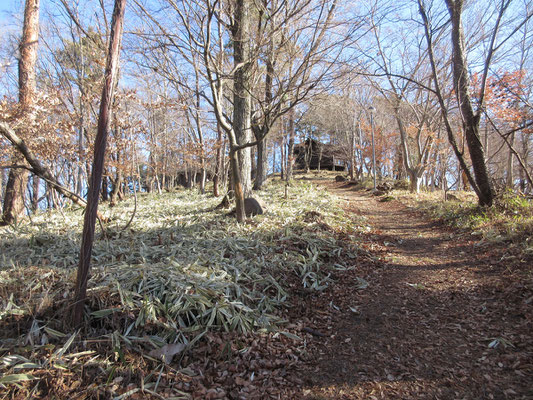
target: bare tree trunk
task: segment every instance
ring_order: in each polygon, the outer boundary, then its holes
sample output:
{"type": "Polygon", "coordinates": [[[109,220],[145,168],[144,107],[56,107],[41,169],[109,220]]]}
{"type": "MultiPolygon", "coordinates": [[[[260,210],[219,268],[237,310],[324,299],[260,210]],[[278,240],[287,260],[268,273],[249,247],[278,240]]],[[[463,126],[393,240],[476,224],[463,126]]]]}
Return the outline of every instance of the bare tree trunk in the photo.
{"type": "Polygon", "coordinates": [[[97,135],[95,141],[93,164],[90,178],[86,212],[85,213],[79,264],[78,269],[72,315],[72,323],[76,326],[82,322],[92,250],[93,245],[98,204],[109,125],[110,114],[118,72],[118,66],[126,0],[116,0],[112,19],[108,55],[106,64],[105,81],[100,106],[97,135]]]}
{"type": "Polygon", "coordinates": [[[32,178],[32,191],[33,195],[31,204],[31,208],[34,213],[38,210],[39,196],[39,194],[40,180],[38,176],[34,174],[32,178]]]}
{"type": "Polygon", "coordinates": [[[189,164],[186,164],[185,177],[186,181],[185,183],[185,187],[188,189],[192,189],[193,185],[192,168],[189,164]]]}
{"type": "Polygon", "coordinates": [[[491,206],[494,198],[494,191],[491,184],[487,167],[485,160],[485,155],[479,132],[480,113],[474,111],[470,95],[470,89],[469,72],[466,60],[464,44],[464,36],[462,22],[463,0],[445,0],[451,18],[454,86],[456,91],[463,120],[464,130],[474,173],[475,181],[479,191],[478,196],[480,205],[485,206],[491,206]]]}
{"type": "MultiPolygon", "coordinates": [[[[166,169],[164,166],[163,170],[161,182],[161,186],[164,191],[167,187],[167,180],[166,169]]],[[[120,172],[118,175],[119,177],[116,179],[120,179],[120,183],[122,183],[121,176],[120,172]]],[[[116,192],[119,193],[119,190],[116,192]]]]}
{"type": "MultiPolygon", "coordinates": [[[[9,224],[15,221],[18,217],[22,217],[24,214],[24,201],[28,172],[22,169],[17,169],[13,168],[9,172],[5,193],[3,207],[3,212],[2,221],[0,221],[0,226],[9,224]]],[[[13,159],[14,165],[17,165],[24,161],[20,155],[16,154],[13,159]]]]}
{"type": "Polygon", "coordinates": [[[82,162],[84,150],[83,143],[84,119],[84,110],[83,105],[82,96],[80,96],[80,116],[78,138],[78,158],[79,162],[77,174],[76,194],[81,197],[83,185],[83,171],[82,162]]]}
{"type": "MultiPolygon", "coordinates": [[[[525,179],[528,174],[527,167],[528,163],[529,147],[529,135],[522,134],[522,154],[521,158],[523,159],[523,166],[521,163],[520,174],[520,189],[524,194],[526,191],[526,179],[525,179]]],[[[530,190],[533,190],[533,186],[530,182],[530,190]]]]}
{"type": "Polygon", "coordinates": [[[355,167],[356,157],[355,153],[356,143],[355,129],[354,129],[351,134],[350,158],[350,164],[349,175],[352,182],[355,178],[355,167]]]}
{"type": "Polygon", "coordinates": [[[113,186],[109,197],[110,203],[111,206],[115,206],[117,204],[117,200],[120,196],[121,184],[122,186],[123,180],[123,176],[122,172],[118,171],[115,180],[112,182],[113,186]]]}
{"type": "Polygon", "coordinates": [[[257,143],[256,146],[252,146],[251,149],[251,178],[253,182],[255,181],[257,170],[257,143]]]}
{"type": "Polygon", "coordinates": [[[294,158],[295,131],[294,116],[294,108],[291,108],[288,114],[288,132],[289,136],[287,152],[287,171],[286,178],[287,182],[291,182],[293,178],[294,158]]]}
{"type": "Polygon", "coordinates": [[[240,176],[240,171],[239,158],[237,152],[233,150],[230,150],[230,158],[232,177],[232,185],[234,193],[236,205],[236,218],[238,222],[243,222],[245,219],[244,195],[241,177],[240,176]]]}
{"type": "MultiPolygon", "coordinates": [[[[205,187],[207,175],[205,166],[202,166],[200,170],[200,192],[201,194],[205,194],[205,187]]],[[[202,159],[202,163],[204,162],[202,159]]]]}
{"type": "MultiPolygon", "coordinates": [[[[257,151],[257,166],[255,180],[253,190],[260,190],[267,179],[268,170],[268,147],[266,135],[269,133],[270,127],[270,116],[268,114],[264,116],[265,119],[261,127],[254,126],[253,130],[256,140],[258,140],[257,151]]],[[[271,35],[266,62],[265,79],[265,90],[264,94],[265,104],[268,108],[271,105],[273,96],[272,89],[274,72],[274,37],[271,35]]],[[[272,9],[276,6],[272,3],[272,9]]]]}
{"type": "Polygon", "coordinates": [[[268,158],[268,152],[267,141],[266,137],[258,142],[257,149],[257,164],[255,180],[253,190],[261,190],[263,185],[267,181],[268,158]]]}
{"type": "Polygon", "coordinates": [[[222,154],[221,169],[222,173],[221,180],[221,185],[223,189],[224,190],[228,190],[227,189],[230,185],[229,180],[230,182],[230,173],[231,165],[230,161],[226,162],[226,155],[225,157],[227,147],[228,147],[227,139],[225,136],[224,139],[222,150],[222,154]]]}
{"type": "Polygon", "coordinates": [[[3,202],[2,202],[4,194],[4,179],[5,181],[4,170],[2,169],[0,169],[0,213],[2,213],[3,206],[2,205],[3,202]]]}
{"type": "Polygon", "coordinates": [[[199,187],[201,195],[205,193],[206,175],[206,160],[205,147],[203,135],[203,130],[200,117],[201,97],[200,82],[199,73],[196,61],[196,58],[194,58],[195,84],[195,96],[196,100],[195,103],[194,118],[197,131],[199,145],[200,147],[200,183],[199,187]]]}
{"type": "Polygon", "coordinates": [[[486,160],[488,163],[489,149],[489,131],[488,127],[489,125],[487,122],[485,126],[484,144],[484,148],[486,156],[486,160]]]}
{"type": "MultiPolygon", "coordinates": [[[[250,47],[249,43],[250,33],[250,9],[249,0],[236,0],[235,5],[233,28],[234,50],[234,63],[236,70],[234,77],[234,90],[233,127],[238,145],[244,145],[252,141],[251,117],[251,90],[250,86],[251,78],[250,47]]],[[[242,191],[246,197],[252,190],[251,177],[251,148],[247,147],[238,151],[239,178],[241,179],[242,187],[242,191]]]]}
{"type": "Polygon", "coordinates": [[[509,150],[507,161],[506,183],[507,188],[511,188],[511,190],[514,186],[514,176],[513,171],[514,157],[514,153],[512,149],[510,149],[514,146],[515,138],[515,132],[513,132],[510,137],[509,143],[509,147],[511,147],[509,150]]]}
{"type": "MultiPolygon", "coordinates": [[[[20,58],[18,67],[19,81],[19,103],[24,114],[30,116],[30,122],[33,113],[31,109],[34,101],[36,86],[36,75],[35,68],[37,57],[37,52],[39,28],[39,0],[26,0],[24,15],[23,31],[20,46],[20,58]]],[[[28,171],[22,168],[10,169],[4,199],[2,219],[1,224],[10,224],[17,218],[23,216],[25,211],[24,201],[28,176],[28,171]]],[[[24,158],[21,154],[16,153],[12,161],[12,165],[18,165],[24,162],[24,158]]]]}
{"type": "Polygon", "coordinates": [[[109,199],[108,184],[109,186],[109,179],[106,173],[103,177],[102,182],[101,195],[102,193],[102,201],[108,201],[109,199]]]}
{"type": "MultiPolygon", "coordinates": [[[[220,157],[220,184],[223,191],[227,190],[229,177],[229,162],[226,162],[227,137],[221,136],[222,141],[222,145],[220,157]]],[[[222,136],[222,131],[221,134],[222,136]]]]}
{"type": "Polygon", "coordinates": [[[398,145],[396,161],[397,174],[396,179],[400,181],[400,180],[404,179],[405,170],[404,157],[402,148],[401,143],[399,147],[398,145]]]}
{"type": "Polygon", "coordinates": [[[280,146],[281,165],[280,166],[280,176],[281,180],[284,180],[286,167],[286,138],[284,133],[282,139],[280,146]]]}
{"type": "Polygon", "coordinates": [[[162,189],[159,177],[159,174],[157,170],[156,169],[154,177],[157,191],[160,196],[162,193],[162,189]]]}

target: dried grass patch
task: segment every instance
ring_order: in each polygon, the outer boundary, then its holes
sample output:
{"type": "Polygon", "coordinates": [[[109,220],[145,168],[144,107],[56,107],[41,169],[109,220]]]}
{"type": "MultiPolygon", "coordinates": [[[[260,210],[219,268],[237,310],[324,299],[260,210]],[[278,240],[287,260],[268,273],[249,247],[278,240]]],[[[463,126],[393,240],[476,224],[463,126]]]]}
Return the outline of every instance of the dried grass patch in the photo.
{"type": "MultiPolygon", "coordinates": [[[[310,290],[325,290],[332,282],[331,271],[353,267],[359,251],[355,245],[345,245],[344,236],[357,231],[357,224],[340,209],[335,198],[308,182],[299,182],[289,188],[289,198],[285,200],[283,183],[273,182],[260,196],[268,206],[267,213],[241,225],[223,211],[215,209],[218,199],[188,191],[180,191],[159,196],[140,195],[136,217],[126,231],[121,230],[129,219],[133,205],[130,200],[112,208],[104,206],[100,209],[110,221],[95,243],[88,294],[89,298],[84,331],[70,332],[63,323],[71,299],[79,248],[82,215],[79,210],[70,209],[40,214],[13,226],[0,228],[0,371],[3,375],[0,384],[7,393],[25,395],[53,393],[57,396],[82,392],[89,398],[104,396],[123,398],[155,392],[169,381],[164,375],[172,372],[187,380],[181,372],[186,363],[195,363],[195,349],[211,335],[243,335],[251,332],[272,337],[281,329],[286,340],[298,342],[297,333],[284,327],[283,312],[289,296],[287,281],[297,281],[310,290]],[[172,344],[182,344],[184,350],[172,355],[171,366],[155,357],[153,351],[172,344]],[[141,378],[133,371],[154,369],[159,370],[141,378]]],[[[187,385],[177,385],[174,395],[187,385]]]]}

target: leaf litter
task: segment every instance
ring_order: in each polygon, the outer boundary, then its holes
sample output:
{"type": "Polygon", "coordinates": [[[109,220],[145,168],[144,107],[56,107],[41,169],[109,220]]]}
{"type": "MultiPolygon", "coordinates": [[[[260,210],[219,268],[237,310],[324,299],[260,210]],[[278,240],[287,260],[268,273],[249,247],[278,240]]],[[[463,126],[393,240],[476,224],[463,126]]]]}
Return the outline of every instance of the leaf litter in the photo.
{"type": "Polygon", "coordinates": [[[301,302],[300,314],[306,315],[307,323],[324,336],[308,342],[308,350],[311,356],[297,374],[304,381],[295,398],[316,399],[409,399],[421,398],[452,399],[530,399],[533,395],[531,384],[533,377],[533,340],[531,335],[533,316],[530,299],[533,293],[532,257],[516,246],[494,245],[481,250],[475,246],[477,239],[463,232],[444,227],[394,201],[380,204],[367,193],[360,191],[354,192],[323,182],[332,192],[351,199],[346,210],[367,218],[373,228],[363,235],[358,245],[372,250],[370,261],[359,257],[356,271],[349,270],[319,297],[309,296],[301,302]],[[370,283],[364,290],[356,290],[360,276],[370,283]],[[386,241],[399,244],[391,248],[381,244],[386,241]]]}
{"type": "Polygon", "coordinates": [[[299,182],[290,188],[290,199],[284,199],[282,183],[274,182],[260,195],[268,205],[268,213],[240,225],[216,207],[217,199],[190,191],[140,196],[136,217],[126,231],[122,230],[130,216],[132,202],[124,202],[112,208],[103,206],[102,211],[110,221],[95,242],[88,291],[86,322],[83,332],[69,332],[64,323],[74,284],[83,218],[80,210],[70,209],[40,214],[14,225],[0,229],[0,367],[2,392],[7,396],[94,398],[209,398],[269,396],[280,397],[289,371],[306,353],[306,343],[299,330],[303,327],[288,323],[293,287],[318,293],[327,289],[338,272],[350,269],[361,253],[351,236],[357,233],[357,223],[338,206],[335,198],[311,183],[299,182]]]}

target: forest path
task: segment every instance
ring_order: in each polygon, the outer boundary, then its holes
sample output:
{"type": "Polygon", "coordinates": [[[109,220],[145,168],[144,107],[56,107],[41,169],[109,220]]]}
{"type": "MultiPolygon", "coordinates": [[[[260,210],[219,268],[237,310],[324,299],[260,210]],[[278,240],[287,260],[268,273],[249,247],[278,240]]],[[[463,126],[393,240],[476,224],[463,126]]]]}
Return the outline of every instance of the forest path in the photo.
{"type": "Polygon", "coordinates": [[[354,270],[336,276],[334,286],[325,293],[307,300],[307,324],[322,335],[308,335],[310,357],[299,375],[303,388],[296,396],[310,399],[478,399],[533,398],[533,352],[531,306],[524,300],[520,280],[511,279],[514,259],[505,249],[481,242],[470,234],[461,234],[439,225],[396,201],[384,202],[364,191],[355,191],[349,185],[327,182],[319,182],[344,201],[346,211],[363,217],[371,229],[360,238],[360,246],[371,254],[356,261],[354,270]],[[370,283],[366,289],[357,289],[358,276],[370,283]]]}

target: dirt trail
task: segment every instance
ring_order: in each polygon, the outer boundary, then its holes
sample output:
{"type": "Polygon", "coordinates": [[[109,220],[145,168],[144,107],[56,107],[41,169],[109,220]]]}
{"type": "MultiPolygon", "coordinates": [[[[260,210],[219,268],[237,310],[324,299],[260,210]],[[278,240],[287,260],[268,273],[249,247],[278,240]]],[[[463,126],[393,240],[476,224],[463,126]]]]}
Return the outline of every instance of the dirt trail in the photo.
{"type": "Polygon", "coordinates": [[[371,229],[361,239],[361,246],[369,251],[370,257],[361,257],[353,270],[336,277],[335,288],[308,300],[308,325],[325,336],[308,335],[310,358],[299,374],[304,389],[298,396],[310,399],[506,399],[533,398],[533,332],[530,287],[517,277],[520,261],[505,249],[482,243],[472,235],[460,234],[435,223],[395,201],[381,203],[368,192],[354,191],[351,187],[328,183],[327,188],[346,202],[346,210],[364,218],[371,229]],[[357,289],[359,276],[370,283],[367,289],[357,289]]]}

